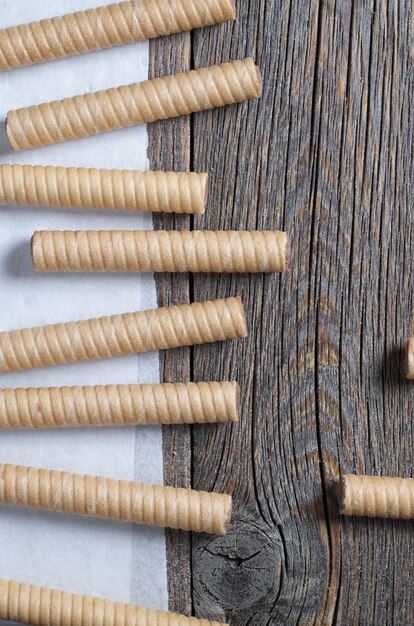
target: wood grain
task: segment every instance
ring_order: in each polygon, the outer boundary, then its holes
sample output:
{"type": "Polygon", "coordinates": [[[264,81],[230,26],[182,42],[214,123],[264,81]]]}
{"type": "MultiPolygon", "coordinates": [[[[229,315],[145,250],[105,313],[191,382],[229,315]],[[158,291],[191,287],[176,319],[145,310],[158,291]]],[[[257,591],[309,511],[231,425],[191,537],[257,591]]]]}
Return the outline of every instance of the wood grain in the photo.
{"type": "MultiPolygon", "coordinates": [[[[403,379],[401,347],[411,330],[413,278],[411,258],[414,228],[411,206],[413,171],[413,20],[411,4],[369,0],[354,2],[267,0],[238,0],[238,22],[192,33],[191,57],[194,68],[252,54],[265,76],[262,100],[195,115],[191,121],[191,140],[179,156],[195,170],[211,171],[209,202],[205,218],[193,217],[191,227],[215,229],[280,229],[289,232],[292,241],[291,270],[283,276],[197,276],[182,280],[194,300],[240,294],[247,308],[250,332],[247,340],[192,349],[188,369],[194,380],[236,378],[242,386],[242,411],[239,425],[198,427],[179,461],[191,472],[193,488],[233,492],[236,505],[232,527],[227,538],[192,537],[190,570],[171,594],[171,608],[180,609],[188,585],[196,614],[240,625],[411,624],[414,620],[414,588],[412,581],[414,533],[410,522],[339,518],[333,487],[340,472],[413,476],[413,385],[403,379]]],[[[169,573],[184,567],[187,554],[176,541],[169,573]]],[[[156,126],[154,139],[170,154],[178,146],[156,126]]],[[[165,375],[179,374],[183,364],[178,353],[166,363],[165,375]]],[[[161,302],[172,291],[176,277],[159,285],[161,302]]],[[[177,52],[174,41],[165,41],[167,57],[177,52]]],[[[173,470],[166,456],[166,475],[173,470]]]]}

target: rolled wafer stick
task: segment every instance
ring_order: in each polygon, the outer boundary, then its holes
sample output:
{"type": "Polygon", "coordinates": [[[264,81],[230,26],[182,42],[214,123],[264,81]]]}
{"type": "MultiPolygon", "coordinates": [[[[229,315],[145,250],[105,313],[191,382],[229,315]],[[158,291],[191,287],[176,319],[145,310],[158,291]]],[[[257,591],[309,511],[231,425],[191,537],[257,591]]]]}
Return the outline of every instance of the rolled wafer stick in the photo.
{"type": "Polygon", "coordinates": [[[113,271],[198,272],[281,272],[285,270],[289,251],[287,233],[275,231],[39,231],[34,233],[32,240],[32,254],[34,270],[43,272],[96,271],[113,271]]]}
{"type": "Polygon", "coordinates": [[[119,3],[21,25],[11,27],[0,30],[0,67],[2,71],[76,55],[87,52],[111,47],[216,24],[235,19],[235,8],[232,0],[138,0],[119,3]]]}
{"type": "Polygon", "coordinates": [[[406,369],[406,375],[407,379],[414,380],[414,337],[410,337],[407,341],[406,350],[406,363],[405,361],[406,369]]]}
{"type": "Polygon", "coordinates": [[[260,97],[262,88],[260,73],[251,58],[246,59],[154,79],[75,97],[11,111],[7,114],[6,127],[11,146],[17,151],[64,141],[143,123],[175,117],[253,99],[260,97]]]}
{"type": "Polygon", "coordinates": [[[120,210],[186,213],[204,213],[207,190],[207,173],[185,173],[107,169],[20,165],[2,164],[0,168],[0,204],[49,206],[71,208],[96,208],[120,210]]]}
{"type": "Polygon", "coordinates": [[[193,345],[243,337],[247,334],[244,310],[239,297],[217,300],[115,315],[85,320],[5,332],[0,332],[0,371],[16,371],[38,367],[44,367],[75,362],[96,360],[141,352],[167,349],[175,347],[193,345]]]}
{"type": "Polygon", "coordinates": [[[220,535],[225,535],[231,517],[232,499],[229,495],[127,481],[95,476],[83,475],[60,471],[5,464],[0,464],[0,503],[11,505],[89,517],[101,518],[220,535]]]}
{"type": "Polygon", "coordinates": [[[390,518],[414,519],[414,479],[358,475],[347,474],[343,476],[337,487],[338,496],[340,507],[340,513],[344,515],[390,518]]]}
{"type": "Polygon", "coordinates": [[[140,606],[118,602],[110,600],[70,593],[4,579],[0,579],[0,619],[36,626],[187,626],[229,626],[206,619],[201,619],[164,611],[145,608],[140,606]]]}
{"type": "Polygon", "coordinates": [[[182,384],[126,385],[5,389],[0,389],[0,429],[31,429],[48,428],[161,424],[180,424],[237,422],[238,418],[240,392],[239,385],[233,381],[225,382],[206,382],[182,384]]]}

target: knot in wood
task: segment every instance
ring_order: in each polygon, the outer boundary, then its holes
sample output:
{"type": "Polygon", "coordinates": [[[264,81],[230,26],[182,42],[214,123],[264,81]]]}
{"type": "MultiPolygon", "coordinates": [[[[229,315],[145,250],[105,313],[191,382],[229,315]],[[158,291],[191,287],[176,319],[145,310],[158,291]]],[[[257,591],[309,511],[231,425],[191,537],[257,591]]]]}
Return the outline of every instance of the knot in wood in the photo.
{"type": "Polygon", "coordinates": [[[256,521],[234,520],[225,537],[200,537],[196,539],[193,561],[194,585],[196,610],[202,607],[203,611],[216,616],[224,611],[233,613],[237,606],[237,613],[248,613],[257,606],[269,603],[276,598],[279,590],[283,556],[282,542],[276,530],[260,525],[256,521]]]}

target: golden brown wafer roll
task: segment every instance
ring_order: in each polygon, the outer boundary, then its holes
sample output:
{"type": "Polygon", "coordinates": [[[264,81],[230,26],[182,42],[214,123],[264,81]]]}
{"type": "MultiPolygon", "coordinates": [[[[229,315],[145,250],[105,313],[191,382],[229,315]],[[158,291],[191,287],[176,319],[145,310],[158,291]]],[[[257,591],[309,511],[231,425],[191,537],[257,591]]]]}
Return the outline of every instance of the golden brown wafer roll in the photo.
{"type": "Polygon", "coordinates": [[[414,337],[412,337],[407,340],[406,351],[406,375],[407,379],[414,380],[414,337]]]}
{"type": "Polygon", "coordinates": [[[175,347],[200,344],[246,336],[247,332],[244,311],[240,297],[224,299],[115,315],[0,333],[0,371],[16,371],[38,367],[44,367],[75,362],[96,360],[141,352],[167,349],[175,347]]]}
{"type": "Polygon", "coordinates": [[[0,579],[0,619],[28,624],[32,626],[204,626],[227,626],[218,622],[192,617],[186,617],[182,615],[104,599],[75,594],[47,588],[0,579]]]}
{"type": "Polygon", "coordinates": [[[219,535],[224,535],[231,517],[232,499],[228,495],[126,481],[94,476],[5,464],[0,464],[0,503],[83,516],[109,519],[219,535]]]}
{"type": "Polygon", "coordinates": [[[6,127],[11,146],[17,151],[96,134],[143,123],[175,117],[253,99],[260,97],[262,88],[260,73],[251,58],[246,59],[154,79],[75,97],[11,111],[7,115],[6,127]]]}
{"type": "Polygon", "coordinates": [[[414,479],[358,475],[347,474],[343,476],[338,485],[338,497],[340,505],[340,513],[345,515],[390,518],[414,519],[414,479]]]}
{"type": "Polygon", "coordinates": [[[50,272],[87,271],[113,271],[198,272],[280,272],[285,270],[289,249],[287,233],[275,231],[39,231],[34,233],[32,240],[32,250],[33,266],[36,271],[50,272]]]}
{"type": "Polygon", "coordinates": [[[237,422],[238,416],[240,392],[239,385],[233,381],[224,382],[212,382],[164,384],[125,385],[0,389],[0,429],[77,427],[161,424],[181,424],[237,422]]]}
{"type": "Polygon", "coordinates": [[[137,211],[188,213],[204,213],[207,190],[207,173],[185,173],[107,169],[19,165],[2,164],[0,168],[0,204],[49,206],[71,208],[92,208],[137,211]]]}
{"type": "Polygon", "coordinates": [[[235,8],[232,0],[139,0],[119,3],[21,25],[11,27],[0,30],[0,70],[7,70],[97,50],[194,29],[235,19],[235,8]]]}

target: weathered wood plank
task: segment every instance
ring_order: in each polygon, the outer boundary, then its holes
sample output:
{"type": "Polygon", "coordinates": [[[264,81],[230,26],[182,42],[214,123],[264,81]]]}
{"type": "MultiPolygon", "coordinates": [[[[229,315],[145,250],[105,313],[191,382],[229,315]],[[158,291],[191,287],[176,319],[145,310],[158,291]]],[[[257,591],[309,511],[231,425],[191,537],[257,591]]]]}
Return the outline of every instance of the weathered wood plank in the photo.
{"type": "MultiPolygon", "coordinates": [[[[414,589],[411,578],[414,537],[411,524],[393,521],[340,519],[332,488],[341,471],[413,475],[413,388],[401,375],[401,345],[409,331],[413,302],[411,182],[413,178],[413,114],[410,102],[414,84],[412,5],[374,0],[354,2],[267,0],[238,0],[238,22],[192,34],[192,59],[194,68],[251,54],[262,69],[265,85],[262,101],[193,116],[191,146],[184,151],[187,166],[212,173],[206,217],[190,221],[197,228],[286,229],[292,238],[291,270],[283,276],[200,276],[178,279],[194,300],[240,294],[246,306],[250,330],[248,340],[195,348],[190,354],[193,380],[236,378],[242,385],[242,417],[238,427],[210,426],[193,430],[191,471],[194,488],[234,492],[235,518],[227,538],[193,537],[191,546],[192,590],[195,613],[240,625],[349,624],[411,624],[414,620],[414,589]]],[[[182,610],[191,607],[185,559],[191,556],[183,535],[170,548],[171,572],[181,564],[185,575],[172,590],[171,607],[182,610]]],[[[166,363],[167,376],[180,373],[179,353],[166,363]]],[[[159,285],[163,302],[177,278],[159,285]]],[[[187,440],[181,460],[188,472],[190,452],[187,440]]],[[[164,145],[170,159],[174,143],[168,136],[164,145]]],[[[171,456],[166,455],[167,475],[171,472],[171,456]]]]}
{"type": "Polygon", "coordinates": [[[317,154],[312,142],[314,128],[313,107],[318,39],[318,2],[241,2],[232,37],[217,39],[213,33],[197,33],[194,38],[195,65],[252,54],[264,74],[264,95],[259,102],[200,115],[194,118],[194,167],[203,168],[210,164],[215,174],[215,187],[203,225],[208,228],[285,229],[292,235],[291,271],[284,276],[194,277],[194,296],[240,293],[247,308],[250,331],[248,340],[216,347],[201,347],[194,350],[194,376],[236,377],[242,386],[242,418],[238,428],[199,430],[193,440],[193,483],[198,488],[234,491],[236,528],[227,541],[195,537],[193,553],[195,609],[217,619],[231,618],[234,624],[280,624],[313,623],[317,618],[325,592],[329,568],[316,419],[316,387],[314,361],[316,314],[308,284],[313,260],[309,253],[313,236],[312,215],[309,208],[317,154]],[[219,579],[229,579],[228,585],[213,585],[209,571],[210,553],[218,547],[216,563],[219,579]],[[234,602],[234,588],[244,596],[244,603],[234,602]]]}
{"type": "MultiPolygon", "coordinates": [[[[413,273],[406,255],[412,244],[413,222],[409,199],[413,180],[413,113],[410,104],[414,75],[411,58],[413,20],[409,3],[365,2],[323,5],[317,100],[319,155],[318,175],[313,192],[313,206],[319,241],[314,243],[313,289],[318,294],[317,357],[318,369],[319,429],[326,484],[330,485],[340,471],[411,476],[413,469],[413,426],[411,416],[413,387],[404,381],[401,354],[403,338],[409,334],[412,309],[413,273]]],[[[408,624],[414,621],[414,591],[412,583],[414,536],[407,522],[343,519],[338,525],[336,505],[328,493],[329,525],[338,592],[335,618],[337,624],[408,624]]]]}

